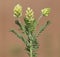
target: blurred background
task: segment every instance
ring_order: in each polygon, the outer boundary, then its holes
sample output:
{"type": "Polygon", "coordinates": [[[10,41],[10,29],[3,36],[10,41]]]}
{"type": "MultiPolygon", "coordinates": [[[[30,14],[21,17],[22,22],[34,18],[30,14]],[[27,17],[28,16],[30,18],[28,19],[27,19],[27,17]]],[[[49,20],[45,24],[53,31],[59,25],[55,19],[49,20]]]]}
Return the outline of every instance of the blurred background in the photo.
{"type": "MultiPolygon", "coordinates": [[[[60,5],[60,1],[58,0],[51,0],[53,1],[49,0],[0,0],[0,57],[28,57],[28,54],[27,56],[25,49],[24,51],[25,46],[23,42],[14,35],[14,34],[8,31],[12,28],[18,29],[18,26],[14,23],[14,19],[15,19],[13,16],[13,10],[14,6],[18,3],[22,5],[23,9],[23,13],[24,13],[25,13],[26,8],[29,7],[30,7],[34,10],[35,14],[35,17],[37,20],[40,14],[40,10],[46,7],[50,7],[51,9],[51,13],[48,17],[44,17],[40,20],[40,24],[37,28],[38,29],[41,24],[42,26],[48,19],[49,21],[50,19],[51,23],[38,38],[38,39],[40,46],[39,50],[38,51],[38,56],[36,57],[60,57],[60,12],[59,14],[60,10],[60,6],[58,5],[60,5]],[[19,51],[19,52],[20,53],[16,54],[12,54],[12,50],[13,52],[14,53],[14,49],[16,51],[17,48],[19,51]]],[[[20,19],[22,22],[23,24],[23,19],[24,15],[25,14],[23,14],[22,18],[20,19]]]]}

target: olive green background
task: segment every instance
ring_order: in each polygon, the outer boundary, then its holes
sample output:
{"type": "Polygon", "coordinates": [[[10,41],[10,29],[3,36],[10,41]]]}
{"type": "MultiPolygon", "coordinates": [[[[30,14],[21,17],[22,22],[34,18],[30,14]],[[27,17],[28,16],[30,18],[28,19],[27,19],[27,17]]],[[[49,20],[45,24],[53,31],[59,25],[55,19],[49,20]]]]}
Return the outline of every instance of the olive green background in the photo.
{"type": "Polygon", "coordinates": [[[50,20],[51,22],[51,24],[47,27],[43,33],[41,33],[41,34],[38,38],[38,39],[40,46],[39,50],[38,51],[38,56],[36,57],[60,57],[60,1],[58,0],[0,0],[0,57],[28,57],[28,55],[27,55],[25,50],[24,52],[24,47],[25,47],[24,43],[13,34],[10,32],[9,31],[10,28],[14,28],[18,30],[18,26],[17,25],[16,26],[14,22],[15,18],[13,16],[13,7],[18,3],[22,5],[23,9],[23,15],[21,19],[20,19],[22,22],[23,24],[23,19],[25,11],[27,7],[31,7],[34,11],[35,13],[35,17],[37,20],[40,14],[40,11],[42,8],[49,7],[51,8],[51,14],[47,17],[43,17],[40,21],[40,25],[38,25],[37,29],[38,31],[39,26],[43,25],[47,20],[50,20]],[[11,50],[16,48],[14,47],[19,47],[20,53],[18,54],[12,55],[11,51],[13,51],[11,50]]]}

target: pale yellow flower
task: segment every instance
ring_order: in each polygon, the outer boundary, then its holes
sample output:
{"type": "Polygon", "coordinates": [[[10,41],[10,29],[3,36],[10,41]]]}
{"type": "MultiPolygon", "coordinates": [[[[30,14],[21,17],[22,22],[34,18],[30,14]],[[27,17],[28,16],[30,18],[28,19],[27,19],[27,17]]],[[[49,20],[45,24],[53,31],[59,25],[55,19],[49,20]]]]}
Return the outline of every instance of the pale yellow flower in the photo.
{"type": "Polygon", "coordinates": [[[14,13],[15,18],[16,17],[21,17],[22,15],[22,6],[18,4],[14,7],[13,11],[14,13]]]}
{"type": "Polygon", "coordinates": [[[32,9],[28,7],[26,11],[26,16],[31,17],[35,16],[34,15],[34,13],[32,9]]]}
{"type": "Polygon", "coordinates": [[[49,8],[45,8],[41,10],[43,16],[48,16],[51,11],[51,9],[49,8]]]}

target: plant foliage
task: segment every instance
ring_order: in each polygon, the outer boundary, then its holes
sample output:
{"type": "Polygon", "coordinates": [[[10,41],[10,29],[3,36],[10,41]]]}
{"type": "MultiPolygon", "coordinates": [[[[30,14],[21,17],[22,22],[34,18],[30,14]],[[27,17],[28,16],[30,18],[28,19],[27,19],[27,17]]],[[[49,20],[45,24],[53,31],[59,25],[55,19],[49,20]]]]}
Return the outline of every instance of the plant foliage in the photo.
{"type": "MultiPolygon", "coordinates": [[[[39,33],[36,33],[38,31],[35,30],[37,26],[37,24],[40,22],[38,21],[34,18],[34,11],[29,7],[27,8],[26,13],[24,19],[24,23],[26,24],[22,25],[21,21],[19,21],[19,19],[22,15],[22,6],[18,4],[14,7],[13,13],[14,11],[14,15],[17,19],[16,18],[15,23],[19,28],[19,29],[23,31],[23,32],[27,37],[28,38],[24,38],[22,34],[21,32],[21,34],[16,31],[15,29],[11,29],[10,31],[15,34],[18,38],[22,40],[26,46],[25,49],[26,50],[28,55],[30,56],[28,57],[37,57],[36,54],[37,56],[37,51],[39,47],[38,40],[37,41],[37,36],[41,34],[40,33],[42,33],[49,24],[50,23],[49,19],[44,25],[41,26],[38,32],[39,33]],[[36,32],[35,32],[35,31],[36,31],[36,32]]],[[[50,8],[45,8],[41,10],[41,14],[43,18],[43,16],[48,16],[50,12],[50,8]]],[[[40,19],[40,18],[39,17],[39,19],[40,19]]]]}

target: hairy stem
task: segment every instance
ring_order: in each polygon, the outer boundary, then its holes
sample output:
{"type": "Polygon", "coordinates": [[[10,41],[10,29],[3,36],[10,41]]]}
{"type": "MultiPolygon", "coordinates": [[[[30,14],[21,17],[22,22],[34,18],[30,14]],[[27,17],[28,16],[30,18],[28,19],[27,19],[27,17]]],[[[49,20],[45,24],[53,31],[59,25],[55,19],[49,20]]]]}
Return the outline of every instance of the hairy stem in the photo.
{"type": "Polygon", "coordinates": [[[41,14],[38,19],[38,25],[40,20],[43,16],[42,14],[41,14]]]}
{"type": "Polygon", "coordinates": [[[16,30],[12,29],[9,31],[12,32],[14,34],[25,43],[27,43],[27,40],[26,39],[22,37],[23,36],[19,34],[16,30]]]}

